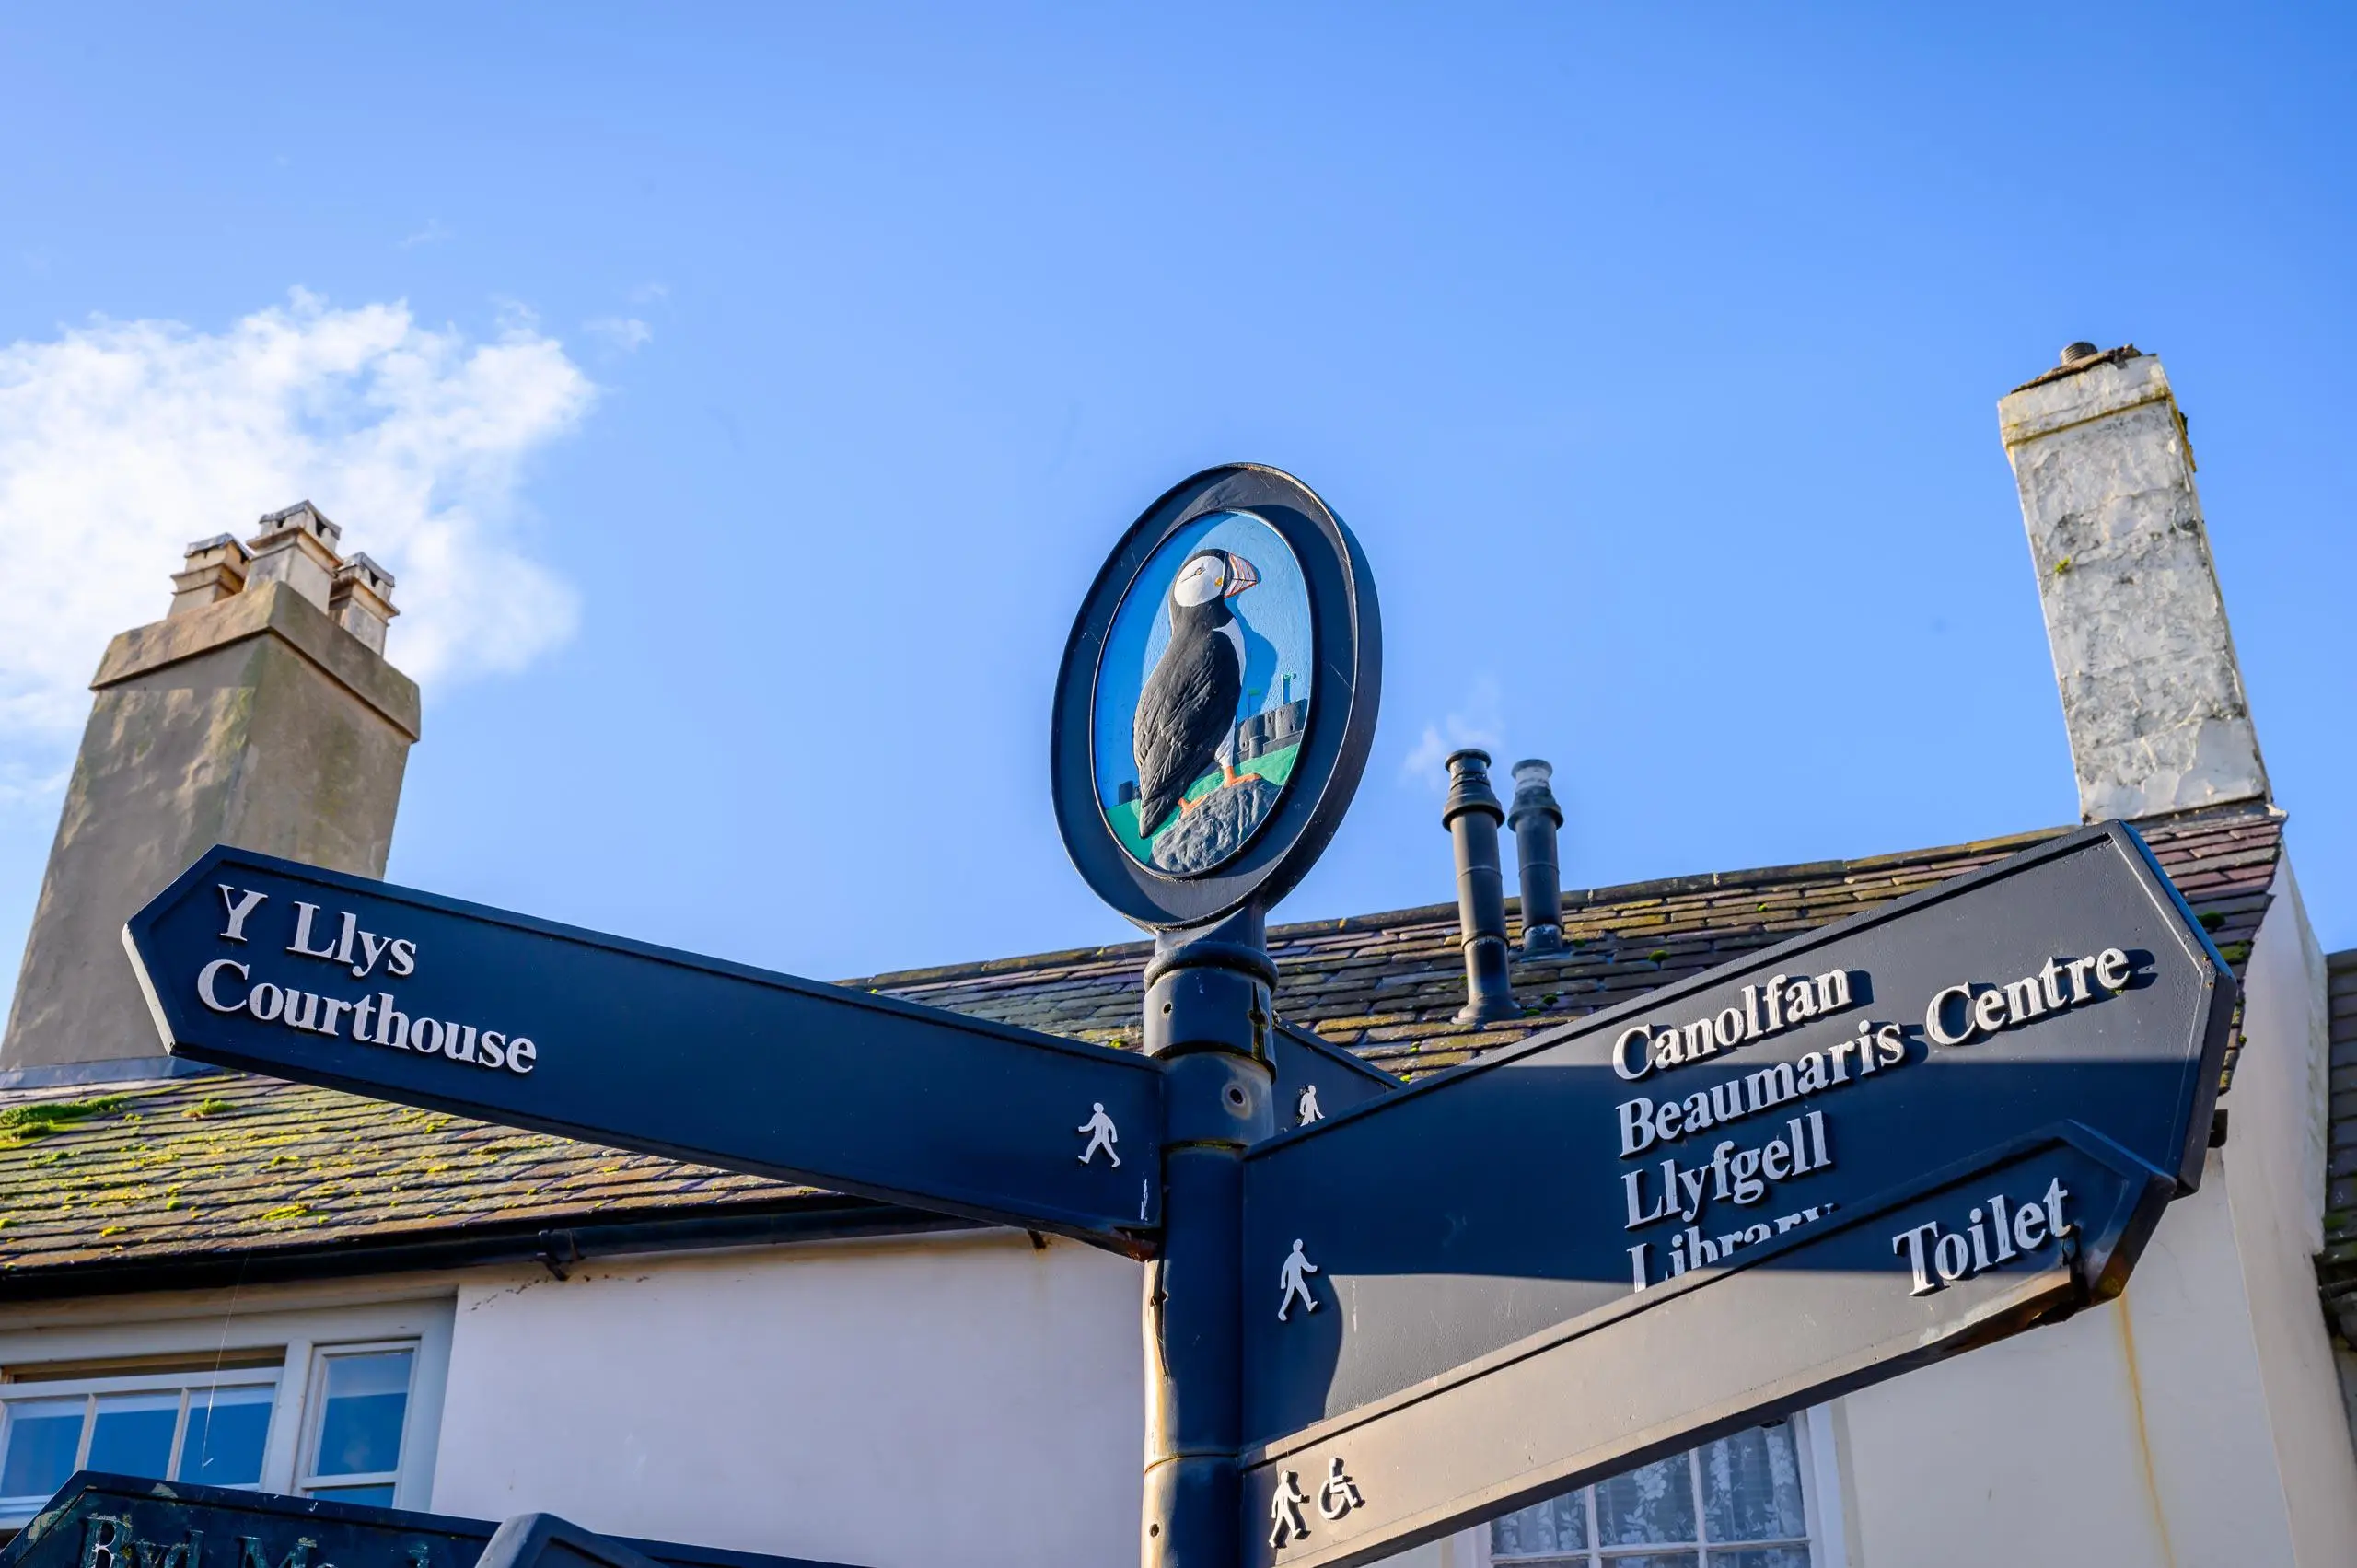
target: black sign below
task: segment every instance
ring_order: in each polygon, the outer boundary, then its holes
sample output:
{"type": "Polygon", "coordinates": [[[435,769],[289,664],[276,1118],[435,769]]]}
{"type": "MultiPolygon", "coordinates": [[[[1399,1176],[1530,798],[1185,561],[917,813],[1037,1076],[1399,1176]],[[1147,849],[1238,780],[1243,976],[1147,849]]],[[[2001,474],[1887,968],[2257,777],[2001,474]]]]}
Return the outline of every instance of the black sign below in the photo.
{"type": "Polygon", "coordinates": [[[525,1515],[497,1527],[485,1521],[84,1470],[71,1478],[40,1514],[0,1551],[0,1568],[840,1568],[810,1560],[603,1536],[548,1515],[525,1515]]]}

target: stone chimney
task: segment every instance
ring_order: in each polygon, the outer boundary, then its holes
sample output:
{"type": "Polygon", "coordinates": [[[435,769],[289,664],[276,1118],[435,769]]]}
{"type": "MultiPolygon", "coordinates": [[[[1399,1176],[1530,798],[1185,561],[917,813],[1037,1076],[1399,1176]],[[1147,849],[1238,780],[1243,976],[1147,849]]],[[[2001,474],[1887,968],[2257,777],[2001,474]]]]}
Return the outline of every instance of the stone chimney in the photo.
{"type": "Polygon", "coordinates": [[[224,534],[190,546],[165,619],[115,637],[92,681],[96,695],[51,853],[0,1052],[0,1066],[18,1081],[93,1081],[160,1074],[162,1047],[121,944],[123,922],[213,843],[225,842],[371,877],[383,875],[408,751],[421,728],[418,688],[382,656],[394,579],[364,555],[339,556],[340,529],[307,502],[267,517],[246,545],[224,534]]]}
{"type": "Polygon", "coordinates": [[[2136,817],[2270,797],[2270,790],[2208,543],[2185,423],[2159,359],[2130,345],[2107,352],[2080,342],[2064,350],[2060,366],[2008,394],[1999,404],[2002,437],[2016,478],[2048,629],[2085,820],[2136,817]]]}

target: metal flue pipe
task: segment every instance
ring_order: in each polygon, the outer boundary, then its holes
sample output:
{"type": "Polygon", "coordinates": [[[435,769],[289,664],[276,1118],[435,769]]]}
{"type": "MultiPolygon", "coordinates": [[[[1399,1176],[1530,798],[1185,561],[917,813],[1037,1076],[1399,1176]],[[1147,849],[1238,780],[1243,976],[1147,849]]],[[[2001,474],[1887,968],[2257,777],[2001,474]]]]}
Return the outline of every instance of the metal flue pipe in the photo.
{"type": "Polygon", "coordinates": [[[1460,937],[1467,972],[1468,1002],[1456,1016],[1459,1022],[1486,1022],[1518,1016],[1511,990],[1498,831],[1505,814],[1488,777],[1489,754],[1476,748],[1458,750],[1446,759],[1452,784],[1444,805],[1443,824],[1451,832],[1456,865],[1460,937]]]}
{"type": "Polygon", "coordinates": [[[1564,818],[1550,788],[1551,764],[1533,758],[1515,763],[1512,772],[1515,787],[1508,820],[1516,839],[1520,894],[1523,923],[1522,951],[1526,958],[1563,952],[1558,832],[1564,818]]]}

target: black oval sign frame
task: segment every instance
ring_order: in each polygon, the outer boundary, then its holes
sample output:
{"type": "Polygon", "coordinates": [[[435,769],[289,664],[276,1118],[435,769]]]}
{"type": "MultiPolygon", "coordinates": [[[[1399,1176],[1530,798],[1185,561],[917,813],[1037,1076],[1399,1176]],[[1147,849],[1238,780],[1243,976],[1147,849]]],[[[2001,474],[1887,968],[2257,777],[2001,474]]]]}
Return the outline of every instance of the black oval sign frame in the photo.
{"type": "Polygon", "coordinates": [[[1350,805],[1371,749],[1380,698],[1381,621],[1372,575],[1353,535],[1320,497],[1294,476],[1266,465],[1237,463],[1206,470],[1174,486],[1144,511],[1102,566],[1075,621],[1060,669],[1051,726],[1051,787],[1061,833],[1076,867],[1098,896],[1132,923],[1153,932],[1204,924],[1255,904],[1265,912],[1301,880],[1329,842],[1350,805]],[[1114,619],[1149,562],[1175,532],[1220,509],[1252,512],[1278,533],[1299,563],[1310,607],[1314,667],[1311,702],[1299,759],[1281,798],[1239,853],[1203,874],[1176,877],[1142,865],[1118,842],[1098,801],[1094,756],[1094,726],[1102,662],[1114,619]]]}

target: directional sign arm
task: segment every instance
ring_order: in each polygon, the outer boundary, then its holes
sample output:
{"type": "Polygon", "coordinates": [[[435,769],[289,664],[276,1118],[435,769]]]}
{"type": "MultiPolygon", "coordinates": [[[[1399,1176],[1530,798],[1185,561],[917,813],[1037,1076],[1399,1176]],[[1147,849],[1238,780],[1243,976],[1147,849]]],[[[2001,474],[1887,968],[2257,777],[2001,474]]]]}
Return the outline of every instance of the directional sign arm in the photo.
{"type": "Polygon", "coordinates": [[[612,937],[227,848],[215,848],[127,924],[125,940],[169,1051],[198,1060],[659,1156],[1079,1237],[1134,1254],[1149,1250],[1159,1224],[1160,1067],[1149,1059],[911,1004],[612,937]]]}
{"type": "Polygon", "coordinates": [[[2171,1198],[2197,1181],[2235,990],[2231,972],[2131,829],[2089,829],[1268,1141],[1248,1154],[1245,1170],[1245,1561],[1272,1568],[1356,1563],[2116,1295],[2171,1198]]]}
{"type": "Polygon", "coordinates": [[[1272,1070],[1277,1127],[1283,1131],[1306,1126],[1401,1088],[1404,1081],[1309,1031],[1281,1022],[1270,1034],[1270,1063],[1272,1070]]]}

